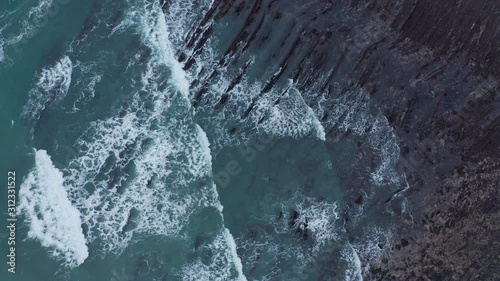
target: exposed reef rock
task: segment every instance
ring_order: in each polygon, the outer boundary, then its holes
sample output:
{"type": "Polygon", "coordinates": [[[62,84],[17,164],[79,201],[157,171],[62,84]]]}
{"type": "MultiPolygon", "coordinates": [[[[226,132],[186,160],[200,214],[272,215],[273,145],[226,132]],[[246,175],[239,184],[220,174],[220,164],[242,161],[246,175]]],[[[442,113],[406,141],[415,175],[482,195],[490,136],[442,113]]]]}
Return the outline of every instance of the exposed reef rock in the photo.
{"type": "MultiPolygon", "coordinates": [[[[253,72],[264,82],[259,97],[271,94],[273,89],[281,89],[291,78],[309,106],[313,107],[321,101],[323,113],[319,118],[325,129],[328,147],[334,160],[342,153],[357,157],[359,163],[348,167],[337,165],[349,204],[353,210],[363,204],[365,213],[383,213],[396,225],[394,249],[386,250],[387,258],[380,260],[361,259],[363,265],[370,265],[370,269],[364,273],[366,280],[500,280],[499,184],[500,180],[500,101],[499,90],[500,68],[500,2],[491,0],[478,1],[466,0],[437,1],[425,0],[368,0],[304,1],[276,0],[228,1],[216,0],[186,38],[184,52],[178,55],[186,70],[191,69],[219,23],[232,22],[232,28],[220,31],[230,40],[218,42],[227,50],[210,69],[204,69],[213,80],[222,66],[235,77],[216,107],[223,107],[231,98],[231,92],[241,81],[241,72],[253,72]],[[370,199],[363,195],[368,184],[364,166],[373,164],[374,155],[367,147],[366,140],[349,130],[342,130],[338,122],[331,122],[332,115],[337,114],[344,118],[348,111],[338,113],[338,100],[362,102],[373,115],[382,115],[392,129],[399,142],[400,158],[397,166],[399,172],[404,173],[407,184],[385,184],[370,199]],[[339,140],[345,140],[351,146],[338,148],[339,140]],[[278,69],[269,69],[268,60],[275,62],[278,69]]],[[[196,87],[194,105],[203,102],[209,81],[204,86],[196,87]]],[[[242,108],[240,114],[244,119],[253,114],[256,104],[254,100],[242,108]]],[[[348,229],[357,229],[353,223],[348,229]]],[[[361,237],[352,236],[352,242],[361,237]]]]}
{"type": "Polygon", "coordinates": [[[476,164],[471,164],[466,169],[458,168],[443,182],[443,186],[436,187],[435,192],[429,192],[425,198],[426,204],[413,222],[403,220],[400,236],[405,237],[393,250],[389,263],[385,266],[387,273],[384,278],[390,280],[500,280],[499,266],[500,244],[499,238],[500,232],[500,207],[498,203],[500,199],[500,193],[498,187],[500,180],[500,165],[498,161],[486,160],[476,164]]]}

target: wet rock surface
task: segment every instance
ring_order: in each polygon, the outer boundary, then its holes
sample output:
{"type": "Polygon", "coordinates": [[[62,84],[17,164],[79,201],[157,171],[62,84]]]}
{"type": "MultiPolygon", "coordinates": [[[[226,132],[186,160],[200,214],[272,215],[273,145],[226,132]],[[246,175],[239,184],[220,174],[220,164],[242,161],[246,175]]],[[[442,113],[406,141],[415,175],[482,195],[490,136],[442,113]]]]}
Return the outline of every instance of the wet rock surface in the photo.
{"type": "Polygon", "coordinates": [[[499,197],[498,185],[500,178],[499,162],[489,159],[462,169],[457,169],[444,181],[442,186],[436,187],[437,192],[428,194],[424,200],[428,203],[412,221],[404,221],[399,235],[406,238],[402,239],[399,247],[392,250],[391,258],[385,267],[387,271],[383,278],[390,280],[498,280],[500,276],[498,268],[500,250],[499,236],[500,228],[498,222],[500,216],[498,203],[499,197]]]}
{"type": "MultiPolygon", "coordinates": [[[[235,23],[221,31],[227,40],[219,43],[227,49],[215,65],[202,70],[217,78],[220,68],[232,69],[235,77],[218,105],[222,107],[231,97],[231,92],[240,81],[243,72],[252,72],[266,82],[260,90],[260,95],[274,94],[271,89],[279,89],[292,78],[307,104],[313,107],[321,100],[323,114],[320,120],[326,131],[327,145],[334,160],[354,156],[359,160],[348,166],[337,163],[349,206],[346,212],[346,229],[353,233],[352,241],[363,238],[356,234],[356,225],[350,225],[353,210],[363,205],[364,213],[378,213],[381,221],[387,220],[396,226],[393,246],[381,245],[385,253],[383,258],[373,259],[369,256],[361,256],[362,263],[370,267],[364,274],[365,280],[500,280],[499,186],[500,182],[500,97],[499,92],[500,66],[500,2],[492,1],[370,0],[306,1],[274,0],[230,1],[216,0],[187,37],[184,48],[191,51],[178,54],[186,69],[192,68],[218,24],[235,23]],[[385,182],[372,197],[365,191],[369,183],[364,167],[375,161],[375,152],[368,148],[367,139],[340,128],[341,122],[330,122],[333,114],[344,116],[347,112],[338,112],[338,100],[359,102],[367,106],[367,111],[384,118],[393,130],[399,146],[398,172],[405,175],[405,184],[385,182]],[[280,67],[269,70],[269,60],[280,67]]],[[[256,100],[242,108],[242,119],[253,115],[256,100]]],[[[194,104],[202,102],[207,88],[202,85],[195,95],[194,104]]]]}

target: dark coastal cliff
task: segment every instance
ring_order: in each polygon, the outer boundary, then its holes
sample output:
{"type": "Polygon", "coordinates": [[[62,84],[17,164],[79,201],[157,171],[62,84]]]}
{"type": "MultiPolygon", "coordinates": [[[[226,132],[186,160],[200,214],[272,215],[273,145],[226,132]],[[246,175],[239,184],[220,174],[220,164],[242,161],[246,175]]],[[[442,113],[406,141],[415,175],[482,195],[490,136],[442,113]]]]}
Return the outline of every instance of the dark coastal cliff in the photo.
{"type": "MultiPolygon", "coordinates": [[[[404,190],[387,188],[379,193],[368,207],[375,212],[389,209],[397,227],[394,247],[385,250],[387,255],[382,261],[362,260],[363,264],[370,264],[370,270],[365,276],[367,280],[500,280],[499,184],[500,180],[500,101],[499,90],[500,70],[500,2],[492,0],[476,1],[467,0],[437,1],[426,0],[376,1],[349,0],[309,1],[272,0],[232,1],[215,0],[186,38],[184,51],[177,56],[187,70],[192,68],[217,24],[230,22],[232,27],[221,30],[227,40],[220,42],[227,50],[211,68],[203,69],[211,80],[219,75],[218,69],[223,67],[235,73],[234,78],[218,105],[223,106],[231,97],[231,91],[241,80],[241,73],[251,72],[266,82],[259,95],[265,95],[285,84],[287,79],[293,79],[306,102],[311,106],[324,96],[324,114],[320,119],[326,131],[328,143],[334,155],[336,142],[344,140],[357,144],[351,154],[359,156],[359,163],[370,163],[372,155],[364,151],[364,140],[329,122],[337,98],[364,100],[372,112],[380,112],[387,120],[399,141],[400,155],[397,168],[405,174],[408,185],[404,190]],[[265,71],[270,60],[280,66],[271,76],[265,71]],[[402,200],[406,200],[412,212],[404,212],[401,207],[402,200]],[[252,65],[247,64],[253,55],[252,65]]],[[[354,176],[344,179],[348,201],[354,209],[363,199],[361,190],[363,179],[355,167],[347,167],[344,172],[354,176]]],[[[207,89],[203,84],[196,89],[194,105],[202,103],[207,89]]],[[[256,100],[241,109],[242,119],[252,115],[256,100]]]]}

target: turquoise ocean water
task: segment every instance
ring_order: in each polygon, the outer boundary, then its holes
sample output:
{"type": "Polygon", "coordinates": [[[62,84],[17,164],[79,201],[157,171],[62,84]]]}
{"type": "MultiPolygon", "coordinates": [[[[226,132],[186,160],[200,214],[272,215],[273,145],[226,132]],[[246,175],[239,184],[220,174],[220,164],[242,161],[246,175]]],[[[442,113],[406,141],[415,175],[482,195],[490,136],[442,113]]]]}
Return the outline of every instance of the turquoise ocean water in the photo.
{"type": "MultiPolygon", "coordinates": [[[[371,251],[372,244],[351,245],[343,225],[344,196],[335,167],[341,163],[328,149],[323,127],[317,117],[317,110],[308,107],[290,80],[285,102],[277,106],[264,99],[259,105],[266,120],[242,119],[235,113],[241,103],[248,103],[261,83],[256,69],[249,71],[234,95],[234,99],[223,109],[215,109],[214,105],[231,79],[222,75],[210,87],[205,104],[193,107],[192,100],[203,74],[203,64],[210,64],[228,40],[224,32],[229,23],[220,23],[214,32],[216,40],[211,40],[193,69],[186,72],[176,58],[186,35],[211,4],[206,1],[169,1],[168,9],[162,10],[158,1],[142,0],[111,1],[44,0],[27,2],[5,1],[0,2],[0,72],[1,172],[7,182],[7,171],[15,171],[17,197],[16,274],[7,272],[7,229],[2,227],[0,281],[40,281],[69,280],[80,281],[185,280],[361,280],[362,271],[358,255],[363,250],[371,251]],[[238,131],[229,133],[234,126],[238,131]]],[[[1,194],[3,221],[7,220],[6,211],[7,194],[5,189],[1,194]]],[[[370,229],[378,240],[389,236],[383,229],[370,229]]],[[[384,172],[385,166],[381,165],[374,178],[384,172]]]]}

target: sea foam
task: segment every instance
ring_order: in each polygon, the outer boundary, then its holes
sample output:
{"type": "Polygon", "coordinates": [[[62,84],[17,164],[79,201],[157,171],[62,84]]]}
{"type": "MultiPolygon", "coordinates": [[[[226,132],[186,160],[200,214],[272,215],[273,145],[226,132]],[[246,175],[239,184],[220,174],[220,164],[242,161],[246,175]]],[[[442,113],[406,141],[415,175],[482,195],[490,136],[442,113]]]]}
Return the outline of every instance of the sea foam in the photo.
{"type": "Polygon", "coordinates": [[[83,263],[88,256],[88,250],[81,226],[81,215],[77,208],[74,207],[68,198],[64,181],[63,173],[55,168],[49,156],[45,150],[36,150],[35,155],[36,167],[30,172],[21,185],[19,194],[20,198],[19,209],[20,214],[24,216],[29,227],[28,238],[34,239],[40,242],[42,246],[48,248],[53,256],[57,259],[62,260],[64,264],[70,267],[74,267],[83,263]]]}
{"type": "Polygon", "coordinates": [[[258,280],[308,280],[310,272],[309,265],[317,263],[317,257],[322,256],[326,249],[335,248],[335,243],[339,240],[342,229],[338,226],[339,216],[337,202],[330,203],[325,201],[318,201],[301,193],[297,193],[286,201],[268,197],[269,202],[265,204],[282,211],[278,222],[274,212],[259,218],[249,219],[250,224],[264,224],[254,230],[252,234],[247,234],[236,239],[242,250],[241,257],[246,268],[254,272],[253,277],[258,280]],[[300,215],[291,223],[291,210],[297,211],[300,215]],[[307,233],[307,239],[304,239],[303,233],[307,233]]]}
{"type": "MultiPolygon", "coordinates": [[[[370,179],[374,186],[382,186],[388,184],[402,184],[405,180],[405,175],[397,170],[400,149],[398,145],[398,140],[386,117],[379,112],[373,113],[370,110],[370,99],[368,94],[362,90],[350,92],[344,94],[339,98],[328,101],[333,104],[329,107],[328,116],[324,122],[324,126],[328,129],[334,128],[341,132],[352,132],[353,135],[364,138],[370,149],[376,152],[379,163],[375,168],[370,170],[370,179]]],[[[320,112],[324,111],[321,102],[318,106],[320,112]]],[[[327,102],[324,98],[322,102],[327,102]]]]}
{"type": "MultiPolygon", "coordinates": [[[[36,5],[31,7],[26,15],[19,15],[19,11],[24,12],[24,7],[20,6],[15,11],[6,12],[0,16],[6,19],[5,22],[2,22],[3,27],[5,27],[9,30],[8,36],[4,38],[3,42],[5,46],[14,46],[18,51],[21,44],[26,44],[30,38],[34,37],[40,28],[41,28],[47,24],[50,17],[54,16],[56,12],[52,11],[52,7],[59,4],[54,4],[54,0],[40,0],[36,5]],[[20,30],[11,30],[11,21],[19,21],[21,26],[20,30]]],[[[2,34],[3,28],[0,31],[2,34]]]]}
{"type": "MultiPolygon", "coordinates": [[[[88,242],[98,245],[103,254],[122,251],[140,235],[159,235],[178,238],[183,236],[183,229],[187,226],[192,214],[205,207],[213,207],[222,212],[216,188],[210,179],[212,171],[210,143],[203,129],[195,123],[188,96],[189,84],[180,64],[176,61],[169,40],[164,16],[157,2],[145,3],[134,3],[119,26],[114,30],[115,34],[131,29],[136,31],[144,44],[152,50],[152,56],[141,62],[132,60],[128,67],[145,66],[140,81],[142,88],[122,98],[128,102],[105,119],[94,121],[76,142],[77,154],[69,163],[67,181],[73,187],[69,193],[82,213],[88,242]]],[[[203,263],[191,265],[201,269],[185,274],[185,278],[204,272],[210,276],[218,276],[219,272],[224,276],[236,270],[239,279],[244,281],[241,262],[237,257],[235,241],[225,228],[214,241],[212,247],[220,256],[213,266],[205,267],[203,263]]],[[[223,276],[220,280],[228,280],[223,276]]]]}
{"type": "Polygon", "coordinates": [[[362,270],[362,266],[361,261],[355,249],[348,243],[344,249],[342,251],[341,256],[342,254],[342,259],[346,261],[348,265],[347,266],[344,277],[344,281],[363,281],[362,270]]]}
{"type": "Polygon", "coordinates": [[[186,281],[211,280],[216,281],[225,281],[229,280],[236,281],[246,281],[247,279],[243,273],[241,261],[236,252],[236,244],[231,234],[227,228],[226,228],[218,232],[211,244],[203,245],[201,251],[206,251],[210,253],[211,257],[208,262],[200,260],[188,264],[183,267],[182,274],[182,280],[186,281]]]}
{"type": "Polygon", "coordinates": [[[68,56],[64,56],[52,66],[46,67],[40,73],[35,86],[30,90],[29,99],[23,110],[22,115],[29,120],[35,120],[39,118],[41,112],[46,108],[55,105],[65,97],[69,89],[71,82],[72,68],[73,68],[71,60],[68,56]]]}
{"type": "Polygon", "coordinates": [[[302,138],[310,134],[323,141],[325,140],[325,132],[323,126],[317,118],[314,112],[305,102],[300,92],[292,84],[288,91],[284,95],[278,104],[274,106],[271,103],[266,106],[270,108],[269,118],[257,127],[269,134],[283,137],[290,136],[297,139],[302,138]]]}

